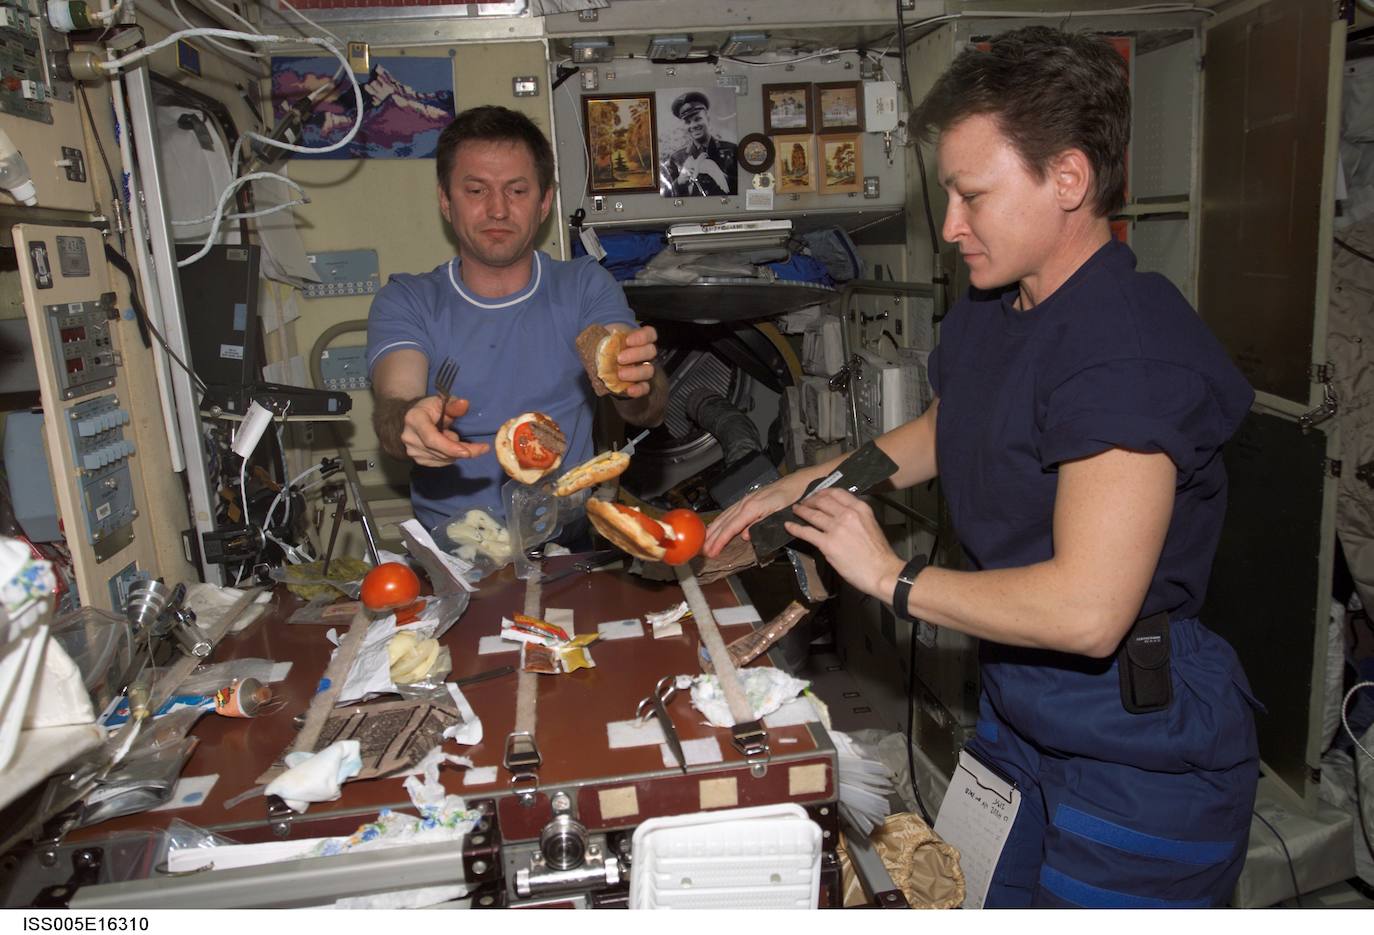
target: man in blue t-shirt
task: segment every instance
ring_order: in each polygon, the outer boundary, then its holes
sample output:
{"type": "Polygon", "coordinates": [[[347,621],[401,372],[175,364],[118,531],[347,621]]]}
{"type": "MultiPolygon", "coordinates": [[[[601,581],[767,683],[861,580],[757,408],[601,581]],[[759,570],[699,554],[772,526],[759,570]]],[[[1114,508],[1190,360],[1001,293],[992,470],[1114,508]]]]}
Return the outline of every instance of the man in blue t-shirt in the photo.
{"type": "Polygon", "coordinates": [[[552,206],[555,160],[548,139],[526,116],[502,107],[484,106],[463,111],[441,134],[436,155],[440,209],[459,242],[459,255],[425,275],[393,275],[373,302],[368,327],[368,363],[376,404],[373,421],[383,451],[415,462],[410,484],[416,517],[428,528],[476,506],[504,518],[500,492],[506,477],[491,447],[501,423],[528,410],[542,411],[559,423],[568,441],[563,464],[572,466],[593,455],[591,431],[594,396],[575,346],[576,336],[591,323],[628,332],[620,359],[619,379],[631,384],[626,397],[613,400],[618,413],[630,424],[653,427],[662,421],[667,399],[667,380],[656,365],[655,329],[638,327],[614,278],[589,257],[562,263],[533,248],[535,237],[552,206]],[[459,366],[449,402],[444,412],[433,379],[447,357],[459,366]]]}

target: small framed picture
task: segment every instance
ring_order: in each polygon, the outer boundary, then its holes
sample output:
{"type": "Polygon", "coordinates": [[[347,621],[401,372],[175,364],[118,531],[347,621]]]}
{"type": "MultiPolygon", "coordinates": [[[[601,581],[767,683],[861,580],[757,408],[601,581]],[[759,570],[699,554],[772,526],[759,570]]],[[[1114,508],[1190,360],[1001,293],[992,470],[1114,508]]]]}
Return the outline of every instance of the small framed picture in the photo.
{"type": "Polygon", "coordinates": [[[589,158],[589,193],[614,193],[657,192],[657,140],[654,92],[642,94],[620,94],[583,97],[583,124],[589,158]]]}
{"type": "Polygon", "coordinates": [[[773,143],[768,137],[762,134],[753,133],[741,138],[737,151],[737,160],[740,167],[748,172],[756,174],[765,172],[771,168],[775,158],[775,151],[773,143]]]}
{"type": "Polygon", "coordinates": [[[762,86],[764,128],[767,135],[776,135],[780,133],[809,133],[814,130],[812,109],[812,87],[810,83],[793,84],[774,84],[762,86]]]}
{"type": "Polygon", "coordinates": [[[857,133],[863,130],[862,82],[815,83],[815,108],[817,123],[815,128],[818,133],[857,133]]]}
{"type": "Polygon", "coordinates": [[[823,194],[833,194],[857,192],[862,190],[862,163],[859,137],[855,134],[819,137],[820,161],[820,174],[819,191],[823,194]]]}
{"type": "Polygon", "coordinates": [[[776,189],[779,194],[789,194],[816,191],[816,163],[813,137],[809,134],[774,136],[776,189]]]}

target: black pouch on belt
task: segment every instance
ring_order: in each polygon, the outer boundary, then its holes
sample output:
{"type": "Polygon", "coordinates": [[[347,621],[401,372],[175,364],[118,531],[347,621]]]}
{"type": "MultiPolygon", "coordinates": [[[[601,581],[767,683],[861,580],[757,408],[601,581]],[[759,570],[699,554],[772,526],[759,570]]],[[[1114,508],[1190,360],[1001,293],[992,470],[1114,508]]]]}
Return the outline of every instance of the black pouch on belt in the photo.
{"type": "Polygon", "coordinates": [[[1172,700],[1170,657],[1169,622],[1167,613],[1163,612],[1136,621],[1118,651],[1118,663],[1122,704],[1127,712],[1134,714],[1149,713],[1166,709],[1172,700]]]}

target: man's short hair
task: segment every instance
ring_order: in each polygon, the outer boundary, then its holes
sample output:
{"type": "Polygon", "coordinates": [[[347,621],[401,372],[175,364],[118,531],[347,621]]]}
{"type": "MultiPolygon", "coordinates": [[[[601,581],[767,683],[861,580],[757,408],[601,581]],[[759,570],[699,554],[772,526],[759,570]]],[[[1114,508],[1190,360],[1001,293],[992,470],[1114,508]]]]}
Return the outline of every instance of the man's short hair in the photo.
{"type": "Polygon", "coordinates": [[[709,100],[705,94],[699,91],[688,91],[675,99],[669,108],[675,117],[685,120],[684,111],[703,109],[709,110],[710,106],[709,100]]]}
{"type": "Polygon", "coordinates": [[[463,110],[442,132],[437,143],[436,158],[436,170],[440,186],[447,192],[457,149],[463,144],[469,142],[504,142],[524,144],[529,150],[534,162],[542,195],[550,189],[554,183],[555,163],[552,147],[544,133],[524,114],[501,106],[485,105],[463,110]]]}
{"type": "Polygon", "coordinates": [[[930,140],[971,116],[984,115],[994,118],[1033,175],[1043,180],[1053,157],[1070,148],[1082,149],[1093,168],[1094,186],[1091,197],[1094,210],[1103,217],[1122,207],[1125,193],[1125,158],[1130,136],[1130,97],[1125,62],[1102,37],[1068,33],[1042,26],[1031,26],[994,37],[987,52],[972,48],[961,53],[936,83],[919,107],[915,123],[923,137],[930,140]]]}

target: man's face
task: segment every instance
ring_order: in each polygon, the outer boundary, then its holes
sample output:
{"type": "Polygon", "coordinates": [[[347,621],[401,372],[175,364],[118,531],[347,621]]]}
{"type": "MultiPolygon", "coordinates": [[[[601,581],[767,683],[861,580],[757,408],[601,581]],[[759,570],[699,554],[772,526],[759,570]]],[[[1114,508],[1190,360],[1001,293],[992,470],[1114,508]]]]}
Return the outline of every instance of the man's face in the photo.
{"type": "Polygon", "coordinates": [[[1058,241],[1065,217],[1056,200],[1052,178],[1036,179],[992,116],[975,114],[942,132],[937,147],[939,176],[950,197],[942,230],[943,239],[957,246],[970,271],[970,282],[979,289],[997,289],[1038,273],[1058,241]]]}
{"type": "Polygon", "coordinates": [[[688,135],[695,144],[703,145],[707,142],[709,134],[708,125],[708,111],[703,108],[696,108],[685,112],[683,119],[688,135]]]}
{"type": "Polygon", "coordinates": [[[454,154],[454,161],[446,192],[441,186],[439,193],[441,210],[457,237],[464,264],[475,264],[495,269],[508,267],[528,257],[532,252],[536,232],[551,210],[553,190],[540,192],[538,175],[532,153],[523,143],[502,141],[469,141],[460,145],[454,154]]]}

